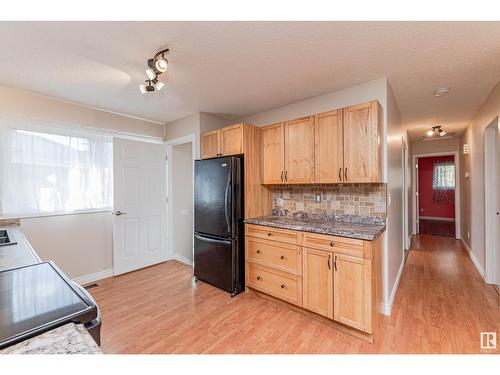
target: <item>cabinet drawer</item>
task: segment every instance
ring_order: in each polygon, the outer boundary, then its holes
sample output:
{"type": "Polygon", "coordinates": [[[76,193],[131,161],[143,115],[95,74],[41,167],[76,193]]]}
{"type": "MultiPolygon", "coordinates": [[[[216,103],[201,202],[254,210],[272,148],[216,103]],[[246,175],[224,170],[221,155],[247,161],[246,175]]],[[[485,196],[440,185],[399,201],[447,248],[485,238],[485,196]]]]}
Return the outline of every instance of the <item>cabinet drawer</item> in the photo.
{"type": "Polygon", "coordinates": [[[247,261],[246,285],[250,287],[295,305],[302,306],[302,283],[300,277],[280,271],[257,265],[247,261]]]}
{"type": "Polygon", "coordinates": [[[333,236],[311,233],[304,233],[302,245],[305,247],[329,251],[333,251],[348,255],[363,257],[364,254],[363,249],[364,241],[362,240],[333,236]]]}
{"type": "Polygon", "coordinates": [[[301,275],[301,258],[298,246],[280,243],[273,241],[264,240],[250,237],[246,237],[246,258],[248,261],[273,268],[296,275],[301,275]]]}
{"type": "Polygon", "coordinates": [[[270,241],[274,241],[296,245],[297,243],[297,232],[289,230],[257,225],[250,224],[246,224],[246,235],[252,237],[266,239],[270,241]]]}

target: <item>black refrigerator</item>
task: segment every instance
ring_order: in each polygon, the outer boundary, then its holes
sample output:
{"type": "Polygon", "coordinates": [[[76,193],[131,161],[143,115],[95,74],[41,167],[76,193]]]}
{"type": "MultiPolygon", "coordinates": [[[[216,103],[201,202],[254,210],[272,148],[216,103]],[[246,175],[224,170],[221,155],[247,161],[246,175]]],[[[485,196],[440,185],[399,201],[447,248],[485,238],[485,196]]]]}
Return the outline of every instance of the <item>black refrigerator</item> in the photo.
{"type": "Polygon", "coordinates": [[[196,279],[204,281],[229,292],[234,296],[244,290],[244,273],[243,208],[243,159],[239,157],[222,157],[211,159],[195,161],[194,208],[194,275],[196,279]]]}

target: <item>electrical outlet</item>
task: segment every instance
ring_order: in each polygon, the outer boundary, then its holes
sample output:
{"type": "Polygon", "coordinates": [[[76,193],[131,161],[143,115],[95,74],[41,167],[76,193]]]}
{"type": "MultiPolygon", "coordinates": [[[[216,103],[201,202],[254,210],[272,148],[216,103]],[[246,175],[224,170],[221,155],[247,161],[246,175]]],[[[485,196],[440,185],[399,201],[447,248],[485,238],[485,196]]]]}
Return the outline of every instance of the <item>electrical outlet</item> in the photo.
{"type": "Polygon", "coordinates": [[[284,199],[282,198],[277,198],[277,206],[283,207],[284,205],[284,199]]]}
{"type": "Polygon", "coordinates": [[[315,193],[315,199],[316,203],[321,203],[321,193],[315,193]]]}

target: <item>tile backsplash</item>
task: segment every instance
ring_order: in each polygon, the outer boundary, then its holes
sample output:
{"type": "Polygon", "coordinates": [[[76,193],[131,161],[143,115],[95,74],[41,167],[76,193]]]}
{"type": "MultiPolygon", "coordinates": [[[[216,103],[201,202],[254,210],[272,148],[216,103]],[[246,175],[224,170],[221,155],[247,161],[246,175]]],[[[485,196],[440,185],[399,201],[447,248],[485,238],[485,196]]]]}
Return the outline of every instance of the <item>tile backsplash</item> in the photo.
{"type": "Polygon", "coordinates": [[[386,217],[386,184],[358,184],[324,185],[319,184],[317,185],[282,185],[273,187],[272,192],[273,208],[277,209],[286,210],[291,215],[298,212],[315,213],[341,214],[352,215],[386,217]],[[316,195],[320,193],[321,202],[316,202],[316,195]]]}

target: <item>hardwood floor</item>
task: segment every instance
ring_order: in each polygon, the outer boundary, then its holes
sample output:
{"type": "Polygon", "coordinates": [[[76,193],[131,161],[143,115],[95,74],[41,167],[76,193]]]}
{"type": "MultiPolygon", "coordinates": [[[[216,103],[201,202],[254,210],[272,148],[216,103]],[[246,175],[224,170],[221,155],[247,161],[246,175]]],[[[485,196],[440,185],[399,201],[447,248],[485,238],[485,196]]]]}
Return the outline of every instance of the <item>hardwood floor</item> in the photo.
{"type": "Polygon", "coordinates": [[[419,219],[419,233],[422,234],[442,236],[450,237],[455,238],[455,221],[430,220],[424,219],[419,219]]]}
{"type": "Polygon", "coordinates": [[[89,289],[101,308],[103,318],[102,333],[102,348],[105,353],[500,353],[498,350],[479,350],[480,331],[495,331],[500,336],[500,311],[497,307],[497,295],[493,288],[485,285],[459,241],[450,238],[421,235],[414,239],[395,299],[391,317],[381,315],[381,322],[375,344],[370,344],[279,304],[245,292],[231,300],[229,294],[202,282],[194,283],[190,268],[174,261],[100,281],[98,287],[89,289]]]}

